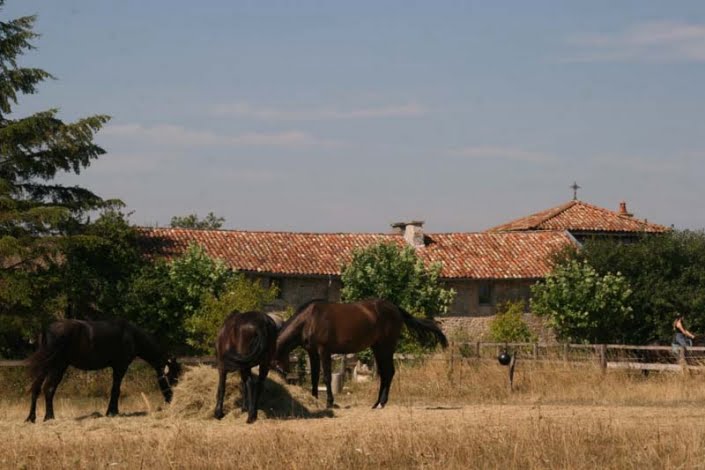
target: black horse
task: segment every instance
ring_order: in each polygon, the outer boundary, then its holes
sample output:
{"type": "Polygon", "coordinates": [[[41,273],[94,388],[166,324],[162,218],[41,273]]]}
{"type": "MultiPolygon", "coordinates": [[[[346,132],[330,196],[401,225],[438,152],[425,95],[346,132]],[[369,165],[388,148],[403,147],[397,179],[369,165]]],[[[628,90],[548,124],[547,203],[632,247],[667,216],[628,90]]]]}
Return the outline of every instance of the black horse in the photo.
{"type": "Polygon", "coordinates": [[[223,405],[227,372],[239,371],[241,378],[241,388],[242,394],[241,407],[243,411],[248,411],[247,424],[255,421],[257,417],[257,405],[275,352],[278,329],[274,319],[264,313],[252,311],[243,313],[231,313],[226,319],[223,326],[220,330],[216,342],[216,358],[219,378],[214,415],[218,420],[224,416],[223,405]],[[251,370],[255,365],[259,366],[257,381],[253,377],[251,370]]]}
{"type": "Polygon", "coordinates": [[[36,415],[36,401],[42,388],[46,399],[45,420],[54,419],[53,398],[57,388],[69,366],[84,370],[95,370],[111,367],[113,372],[113,380],[110,399],[106,415],[113,416],[118,415],[118,404],[121,382],[130,364],[136,357],[140,357],[154,368],[160,389],[167,403],[171,401],[173,394],[171,388],[177,381],[181,366],[172,358],[168,360],[152,338],[135,326],[124,320],[90,321],[67,319],[54,322],[40,336],[38,349],[29,359],[29,369],[32,380],[30,413],[26,421],[35,423],[36,415]]]}
{"type": "Polygon", "coordinates": [[[318,384],[321,362],[327,391],[327,407],[333,407],[334,399],[331,387],[331,353],[355,353],[370,347],[374,355],[380,379],[379,397],[373,407],[384,407],[387,402],[391,384],[395,371],[393,357],[403,326],[406,326],[419,342],[428,346],[439,344],[445,348],[448,344],[446,337],[438,326],[433,320],[415,318],[410,313],[388,301],[378,299],[345,304],[313,300],[302,306],[282,327],[277,341],[276,360],[277,369],[283,373],[288,372],[289,363],[288,358],[289,352],[297,346],[303,346],[308,353],[311,367],[312,393],[313,397],[318,397],[318,384]]]}

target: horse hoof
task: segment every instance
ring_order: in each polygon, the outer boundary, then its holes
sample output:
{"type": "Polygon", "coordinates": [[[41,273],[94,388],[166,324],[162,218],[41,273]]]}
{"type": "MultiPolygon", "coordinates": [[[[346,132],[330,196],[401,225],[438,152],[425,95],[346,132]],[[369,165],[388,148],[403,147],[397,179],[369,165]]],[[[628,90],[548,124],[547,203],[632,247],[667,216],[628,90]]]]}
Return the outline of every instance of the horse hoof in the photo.
{"type": "Polygon", "coordinates": [[[224,413],[223,412],[217,413],[218,412],[214,413],[214,418],[220,420],[224,417],[224,413]]]}
{"type": "Polygon", "coordinates": [[[251,424],[255,422],[256,421],[256,417],[248,417],[246,421],[247,424],[251,424]]]}
{"type": "Polygon", "coordinates": [[[45,416],[44,421],[44,422],[56,419],[53,417],[55,416],[45,416]]]}
{"type": "Polygon", "coordinates": [[[27,418],[26,418],[25,422],[34,423],[35,423],[36,419],[36,417],[31,416],[27,418]]]}

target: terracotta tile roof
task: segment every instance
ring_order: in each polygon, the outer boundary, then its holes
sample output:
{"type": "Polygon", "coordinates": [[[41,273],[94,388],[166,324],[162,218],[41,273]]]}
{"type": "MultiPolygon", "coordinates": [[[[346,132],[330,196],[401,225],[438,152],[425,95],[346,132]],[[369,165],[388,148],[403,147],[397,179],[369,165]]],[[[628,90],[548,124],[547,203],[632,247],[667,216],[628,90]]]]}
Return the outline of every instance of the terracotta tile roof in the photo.
{"type": "Polygon", "coordinates": [[[491,228],[487,232],[498,232],[532,230],[567,230],[573,232],[661,233],[671,230],[663,225],[655,224],[626,215],[577,200],[573,200],[565,204],[549,209],[491,228]]]}
{"type": "Polygon", "coordinates": [[[551,270],[550,256],[555,252],[576,242],[566,231],[526,231],[521,232],[487,233],[465,233],[433,234],[429,235],[431,243],[419,250],[419,255],[427,262],[441,262],[443,265],[442,276],[448,278],[501,279],[538,278],[546,276],[551,270]]]}
{"type": "MultiPolygon", "coordinates": [[[[252,232],[240,231],[176,229],[172,228],[142,228],[144,250],[153,255],[169,257],[182,253],[191,242],[202,245],[210,256],[224,260],[231,268],[242,271],[294,275],[340,275],[342,265],[350,261],[354,248],[362,248],[378,242],[392,242],[404,247],[405,242],[401,234],[339,233],[252,232]]],[[[447,278],[507,279],[518,278],[541,278],[550,271],[549,256],[552,252],[574,242],[571,236],[563,231],[532,232],[426,234],[427,246],[418,249],[418,253],[425,262],[439,262],[443,264],[442,277],[447,278]]]]}

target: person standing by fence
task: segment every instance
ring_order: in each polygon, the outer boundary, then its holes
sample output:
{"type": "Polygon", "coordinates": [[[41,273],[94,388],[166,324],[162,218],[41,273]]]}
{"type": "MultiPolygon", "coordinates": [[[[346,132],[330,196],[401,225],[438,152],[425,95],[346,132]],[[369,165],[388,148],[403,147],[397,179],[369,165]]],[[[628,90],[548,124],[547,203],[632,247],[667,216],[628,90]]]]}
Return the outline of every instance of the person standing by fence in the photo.
{"type": "Polygon", "coordinates": [[[692,347],[693,343],[692,341],[695,337],[695,335],[688,331],[685,327],[683,323],[686,314],[678,313],[677,312],[677,316],[673,323],[674,335],[673,343],[678,345],[684,348],[688,347],[692,347]]]}

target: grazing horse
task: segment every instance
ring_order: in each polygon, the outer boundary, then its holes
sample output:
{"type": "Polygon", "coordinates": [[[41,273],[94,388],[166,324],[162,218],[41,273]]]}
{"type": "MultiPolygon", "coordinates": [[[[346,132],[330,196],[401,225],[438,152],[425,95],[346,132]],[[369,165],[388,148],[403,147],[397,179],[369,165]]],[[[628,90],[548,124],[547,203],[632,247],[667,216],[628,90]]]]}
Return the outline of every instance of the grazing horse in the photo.
{"type": "Polygon", "coordinates": [[[251,311],[243,313],[232,312],[226,319],[223,326],[220,330],[216,342],[216,357],[219,379],[216,399],[215,418],[220,419],[224,416],[223,407],[227,372],[240,371],[242,398],[241,404],[242,411],[248,411],[247,424],[255,421],[257,417],[257,406],[269,369],[270,364],[274,356],[278,329],[274,320],[269,316],[260,312],[251,311]],[[250,369],[255,365],[259,365],[259,370],[256,382],[250,369]]]}
{"type": "Polygon", "coordinates": [[[89,321],[66,319],[54,322],[39,336],[39,348],[29,359],[29,368],[32,379],[30,411],[26,421],[35,423],[37,399],[42,388],[46,399],[45,421],[54,419],[53,398],[67,368],[71,366],[84,370],[97,370],[109,367],[113,370],[113,380],[110,399],[106,415],[113,416],[118,415],[118,404],[121,382],[130,364],[136,357],[140,357],[154,368],[160,389],[167,403],[171,401],[173,394],[171,387],[177,382],[181,367],[173,358],[167,359],[153,339],[140,329],[125,320],[89,321]]]}
{"type": "Polygon", "coordinates": [[[276,366],[280,372],[287,373],[289,364],[288,357],[290,351],[298,346],[302,346],[308,353],[311,367],[312,395],[318,398],[318,384],[321,362],[327,391],[327,406],[332,408],[334,399],[331,389],[331,354],[357,353],[371,346],[380,378],[380,386],[378,398],[372,408],[383,408],[387,402],[391,383],[395,372],[393,357],[404,324],[408,328],[418,341],[425,345],[433,345],[439,343],[445,348],[448,343],[444,334],[433,320],[415,318],[410,313],[388,301],[382,300],[370,300],[346,304],[313,300],[301,306],[293,316],[283,325],[277,341],[276,366]]]}

